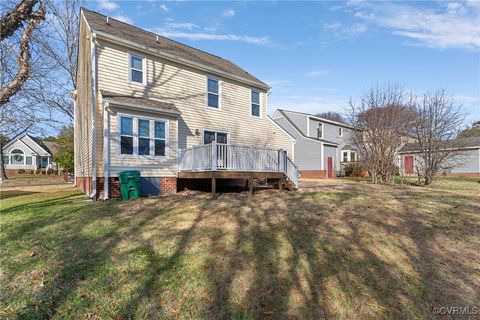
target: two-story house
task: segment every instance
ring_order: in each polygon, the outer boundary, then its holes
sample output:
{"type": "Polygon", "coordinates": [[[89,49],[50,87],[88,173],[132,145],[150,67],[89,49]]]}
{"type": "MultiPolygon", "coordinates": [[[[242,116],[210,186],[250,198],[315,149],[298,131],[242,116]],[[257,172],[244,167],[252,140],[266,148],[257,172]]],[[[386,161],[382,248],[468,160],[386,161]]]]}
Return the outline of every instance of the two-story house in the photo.
{"type": "Polygon", "coordinates": [[[353,127],[346,124],[322,118],[309,114],[293,111],[277,109],[273,116],[274,120],[297,140],[294,146],[295,162],[299,169],[302,177],[309,178],[335,178],[343,169],[343,165],[357,161],[359,156],[359,148],[355,146],[355,142],[353,134],[353,127]]]}
{"type": "Polygon", "coordinates": [[[178,179],[211,178],[214,189],[216,178],[248,178],[251,186],[253,178],[261,178],[277,177],[283,182],[296,185],[295,167],[292,162],[294,154],[293,145],[296,140],[267,115],[269,86],[230,61],[83,8],[80,15],[79,51],[77,75],[77,90],[71,94],[75,104],[75,179],[77,186],[94,198],[106,198],[119,195],[118,172],[135,169],[141,171],[143,194],[161,194],[176,192],[178,179]]]}

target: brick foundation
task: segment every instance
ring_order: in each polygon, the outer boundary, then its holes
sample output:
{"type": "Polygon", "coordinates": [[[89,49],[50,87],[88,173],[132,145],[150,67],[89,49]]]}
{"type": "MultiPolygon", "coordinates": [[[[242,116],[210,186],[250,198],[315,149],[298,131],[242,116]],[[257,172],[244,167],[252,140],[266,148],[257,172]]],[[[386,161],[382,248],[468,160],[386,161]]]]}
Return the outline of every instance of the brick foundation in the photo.
{"type": "MultiPolygon", "coordinates": [[[[109,198],[120,198],[121,194],[120,193],[120,185],[119,178],[117,177],[111,177],[107,180],[109,180],[109,198]]],[[[97,177],[97,192],[100,199],[104,199],[104,194],[105,196],[104,189],[104,185],[105,181],[104,177],[97,177]]]]}
{"type": "MultiPolygon", "coordinates": [[[[327,171],[325,170],[300,170],[301,178],[314,179],[326,179],[327,177],[327,171]]],[[[337,176],[337,172],[335,171],[333,171],[333,178],[336,178],[337,176]]]]}
{"type": "Polygon", "coordinates": [[[161,177],[160,180],[160,194],[162,195],[169,194],[173,194],[177,192],[177,178],[175,177],[161,177]]]}
{"type": "Polygon", "coordinates": [[[76,177],[76,187],[82,191],[84,193],[88,195],[92,192],[92,178],[90,177],[76,177]]]}

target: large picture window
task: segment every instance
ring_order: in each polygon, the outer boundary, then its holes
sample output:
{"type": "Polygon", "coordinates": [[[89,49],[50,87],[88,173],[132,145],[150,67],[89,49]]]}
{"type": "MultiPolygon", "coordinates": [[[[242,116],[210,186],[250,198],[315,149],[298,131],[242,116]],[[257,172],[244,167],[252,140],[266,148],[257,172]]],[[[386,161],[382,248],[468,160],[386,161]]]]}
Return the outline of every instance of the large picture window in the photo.
{"type": "Polygon", "coordinates": [[[24,163],[24,153],[22,150],[18,149],[15,149],[11,151],[11,164],[14,165],[23,165],[24,163]]]}
{"type": "Polygon", "coordinates": [[[209,77],[207,80],[207,106],[213,108],[218,108],[220,107],[219,90],[219,80],[215,79],[209,77]]]}
{"type": "Polygon", "coordinates": [[[148,119],[131,116],[120,116],[120,154],[125,155],[154,156],[163,157],[167,155],[167,146],[168,130],[167,121],[155,119],[148,119]]]}
{"type": "Polygon", "coordinates": [[[260,117],[260,94],[258,91],[252,90],[251,93],[251,115],[256,117],[260,117]]]}

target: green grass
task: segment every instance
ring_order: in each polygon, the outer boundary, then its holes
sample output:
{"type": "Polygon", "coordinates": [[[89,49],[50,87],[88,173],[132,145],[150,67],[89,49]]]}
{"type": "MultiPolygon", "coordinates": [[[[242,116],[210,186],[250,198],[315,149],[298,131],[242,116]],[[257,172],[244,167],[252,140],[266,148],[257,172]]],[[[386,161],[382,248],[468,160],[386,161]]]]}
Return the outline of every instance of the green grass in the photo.
{"type": "Polygon", "coordinates": [[[182,319],[277,319],[296,318],[300,319],[431,318],[429,305],[478,305],[480,288],[480,270],[478,266],[480,247],[480,200],[475,181],[461,181],[472,185],[461,191],[447,187],[377,186],[364,183],[341,181],[334,189],[329,181],[323,190],[304,193],[263,191],[250,198],[244,194],[224,194],[212,201],[208,194],[191,193],[132,201],[85,202],[84,196],[67,186],[1,189],[0,254],[0,318],[107,319],[177,318],[182,319]]]}

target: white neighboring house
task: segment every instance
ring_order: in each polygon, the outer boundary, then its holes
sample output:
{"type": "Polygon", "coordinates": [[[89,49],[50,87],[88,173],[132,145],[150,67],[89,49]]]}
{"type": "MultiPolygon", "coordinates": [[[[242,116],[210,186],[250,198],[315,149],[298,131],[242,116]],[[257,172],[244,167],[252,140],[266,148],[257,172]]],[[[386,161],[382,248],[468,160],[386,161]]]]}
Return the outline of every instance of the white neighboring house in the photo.
{"type": "Polygon", "coordinates": [[[55,152],[56,147],[55,143],[47,141],[42,141],[27,134],[24,135],[13,140],[6,144],[3,149],[3,157],[6,170],[17,170],[22,169],[26,170],[47,169],[51,169],[55,168],[53,161],[53,152],[55,152]]]}

